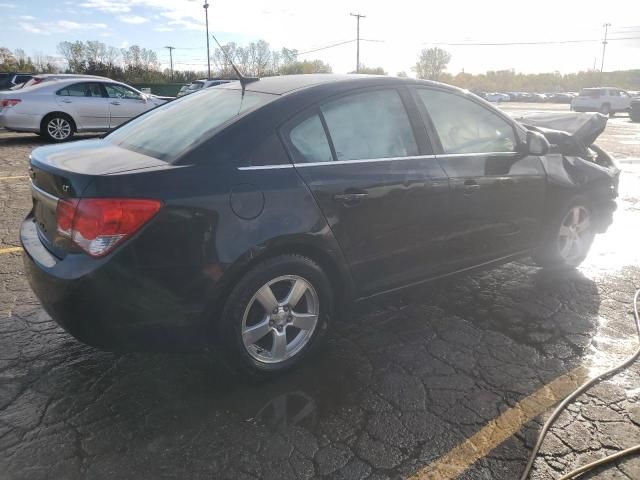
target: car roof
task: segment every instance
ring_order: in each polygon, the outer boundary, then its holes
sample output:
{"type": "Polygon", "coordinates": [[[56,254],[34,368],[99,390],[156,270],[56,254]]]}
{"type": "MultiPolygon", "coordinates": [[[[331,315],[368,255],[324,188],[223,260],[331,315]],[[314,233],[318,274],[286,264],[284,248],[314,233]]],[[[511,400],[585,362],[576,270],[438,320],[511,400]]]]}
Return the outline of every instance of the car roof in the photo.
{"type": "MultiPolygon", "coordinates": [[[[245,90],[254,92],[278,95],[285,95],[292,92],[317,86],[331,84],[342,87],[350,85],[363,87],[370,86],[381,86],[395,84],[411,84],[434,85],[457,91],[463,91],[458,88],[432,81],[407,78],[392,77],[380,75],[348,74],[301,74],[299,75],[290,75],[267,77],[247,84],[245,90]]],[[[239,82],[231,82],[222,85],[218,88],[241,89],[239,82]]]]}
{"type": "Polygon", "coordinates": [[[94,75],[78,74],[38,74],[33,77],[44,78],[49,78],[51,77],[63,80],[66,79],[89,78],[95,79],[108,80],[112,80],[107,77],[94,75]]]}

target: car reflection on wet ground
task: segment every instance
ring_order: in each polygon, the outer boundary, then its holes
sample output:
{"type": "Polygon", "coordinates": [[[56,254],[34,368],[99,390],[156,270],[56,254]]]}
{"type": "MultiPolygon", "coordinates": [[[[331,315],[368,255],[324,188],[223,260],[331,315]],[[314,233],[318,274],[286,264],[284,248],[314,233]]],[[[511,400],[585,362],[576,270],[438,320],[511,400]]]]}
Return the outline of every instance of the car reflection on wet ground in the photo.
{"type": "MultiPolygon", "coordinates": [[[[630,309],[633,291],[640,286],[640,125],[630,123],[627,117],[615,117],[598,143],[621,160],[620,199],[608,233],[598,236],[585,263],[577,272],[548,274],[526,261],[372,300],[350,308],[334,319],[328,345],[314,360],[278,380],[261,384],[230,375],[214,353],[180,354],[120,354],[103,352],[81,345],[58,328],[40,308],[23,277],[20,251],[0,254],[0,469],[2,478],[154,478],[409,478],[515,479],[520,475],[543,418],[551,405],[544,386],[556,387],[573,373],[581,378],[608,368],[633,350],[636,342],[630,309]],[[469,439],[483,439],[475,450],[463,447],[469,439]],[[452,470],[430,471],[443,460],[452,470]],[[492,424],[491,436],[477,437],[492,424]]],[[[635,366],[587,393],[560,418],[543,447],[532,478],[555,478],[581,464],[640,442],[639,366],[635,366]]],[[[0,252],[16,245],[18,224],[30,206],[26,179],[0,180],[0,252]]],[[[0,132],[0,149],[7,160],[0,165],[0,177],[24,177],[29,150],[41,140],[0,132]]],[[[589,478],[640,478],[640,460],[631,458],[589,478]]]]}

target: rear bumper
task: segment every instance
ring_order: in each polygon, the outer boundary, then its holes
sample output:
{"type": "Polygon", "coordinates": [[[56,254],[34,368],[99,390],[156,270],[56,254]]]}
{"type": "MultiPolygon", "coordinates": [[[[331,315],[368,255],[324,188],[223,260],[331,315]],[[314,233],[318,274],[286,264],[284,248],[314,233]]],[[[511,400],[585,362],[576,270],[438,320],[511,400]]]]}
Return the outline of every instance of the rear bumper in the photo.
{"type": "Polygon", "coordinates": [[[49,315],[64,329],[83,343],[109,350],[132,351],[155,350],[190,350],[200,348],[205,345],[207,336],[203,330],[202,314],[185,306],[187,302],[153,281],[153,276],[142,270],[136,269],[124,252],[115,252],[112,258],[95,259],[83,254],[69,254],[63,259],[57,258],[48,251],[40,240],[35,224],[30,217],[23,222],[20,233],[21,242],[25,252],[24,258],[25,272],[32,289],[49,315]]]}
{"type": "Polygon", "coordinates": [[[41,117],[34,115],[16,113],[13,108],[0,109],[0,128],[4,128],[11,131],[28,132],[39,132],[41,117]]]}

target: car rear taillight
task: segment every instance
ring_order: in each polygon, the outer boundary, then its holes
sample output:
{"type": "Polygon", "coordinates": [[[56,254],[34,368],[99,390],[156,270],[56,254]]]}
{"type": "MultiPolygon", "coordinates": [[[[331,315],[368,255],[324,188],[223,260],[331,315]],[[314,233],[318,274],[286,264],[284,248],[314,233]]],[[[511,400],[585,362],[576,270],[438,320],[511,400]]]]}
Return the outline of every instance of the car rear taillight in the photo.
{"type": "Polygon", "coordinates": [[[22,99],[4,99],[0,101],[0,108],[9,108],[14,106],[20,103],[22,99]]]}
{"type": "Polygon", "coordinates": [[[139,199],[108,199],[97,198],[93,199],[62,199],[58,201],[56,213],[58,234],[63,237],[69,238],[74,244],[93,257],[101,257],[113,250],[115,246],[134,234],[158,212],[162,205],[159,200],[139,199]]]}

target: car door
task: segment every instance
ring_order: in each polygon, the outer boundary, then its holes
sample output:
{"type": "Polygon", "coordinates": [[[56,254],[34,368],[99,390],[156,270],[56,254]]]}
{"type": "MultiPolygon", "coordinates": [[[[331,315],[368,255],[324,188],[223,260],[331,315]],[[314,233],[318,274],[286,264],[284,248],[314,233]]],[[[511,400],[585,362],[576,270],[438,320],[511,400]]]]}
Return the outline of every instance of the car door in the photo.
{"type": "Polygon", "coordinates": [[[109,129],[109,106],[108,101],[99,82],[77,82],[61,89],[56,92],[56,102],[61,109],[72,116],[79,130],[91,130],[96,131],[109,129]]]}
{"type": "Polygon", "coordinates": [[[117,84],[103,83],[104,87],[107,93],[109,100],[110,124],[110,128],[114,128],[153,107],[153,105],[149,103],[145,97],[138,92],[126,86],[117,84]]]}
{"type": "Polygon", "coordinates": [[[512,121],[466,95],[438,89],[417,87],[413,90],[433,138],[439,162],[449,178],[451,189],[450,255],[452,269],[465,268],[527,250],[534,246],[538,237],[545,196],[546,176],[540,158],[521,153],[525,133],[518,130],[512,121]]]}
{"type": "Polygon", "coordinates": [[[406,104],[413,101],[408,94],[393,88],[357,91],[323,103],[289,122],[281,131],[295,167],[312,192],[339,244],[348,263],[359,294],[363,296],[404,285],[440,273],[442,248],[445,243],[442,224],[446,218],[448,179],[433,155],[424,130],[420,131],[419,116],[414,104],[410,103],[413,114],[408,113],[406,104]]]}

